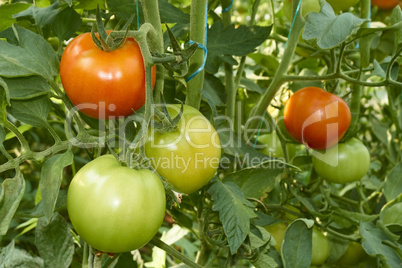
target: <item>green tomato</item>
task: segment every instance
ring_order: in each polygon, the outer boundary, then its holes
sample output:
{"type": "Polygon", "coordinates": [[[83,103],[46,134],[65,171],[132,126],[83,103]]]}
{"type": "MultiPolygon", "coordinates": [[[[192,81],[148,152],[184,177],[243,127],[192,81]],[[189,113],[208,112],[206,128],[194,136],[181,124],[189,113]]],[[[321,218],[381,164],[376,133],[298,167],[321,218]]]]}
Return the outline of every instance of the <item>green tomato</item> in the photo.
{"type": "MultiPolygon", "coordinates": [[[[145,153],[151,160],[151,164],[158,173],[169,181],[178,191],[188,194],[195,192],[208,183],[213,177],[218,169],[221,155],[221,150],[220,141],[217,133],[209,121],[197,110],[190,106],[184,105],[183,115],[177,126],[176,130],[169,132],[161,133],[150,129],[149,137],[145,145],[145,153]]],[[[168,105],[167,109],[173,119],[180,111],[180,105],[168,105]]]]}
{"type": "Polygon", "coordinates": [[[70,184],[67,197],[67,208],[72,225],[78,234],[92,247],[103,252],[112,253],[128,252],[140,248],[150,241],[157,232],[164,219],[166,202],[165,191],[162,182],[156,174],[147,169],[135,170],[120,165],[113,155],[104,155],[88,163],[77,172],[70,184]]]}
{"type": "MultiPolygon", "coordinates": [[[[278,136],[275,131],[274,133],[264,134],[259,136],[258,139],[259,142],[262,143],[263,149],[262,147],[261,152],[269,156],[279,158],[283,158],[284,156],[283,150],[278,136]]],[[[289,155],[289,159],[293,158],[295,154],[295,146],[292,144],[287,144],[287,150],[289,155]]]]}
{"type": "Polygon", "coordinates": [[[281,245],[285,235],[287,227],[284,223],[275,223],[277,224],[270,225],[265,227],[265,228],[271,235],[275,240],[276,243],[274,247],[280,254],[281,250],[281,245]]]}
{"type": "Polygon", "coordinates": [[[324,263],[327,259],[329,255],[329,242],[327,237],[320,231],[316,228],[313,228],[312,237],[312,254],[311,265],[320,265],[324,263]]]}
{"type": "Polygon", "coordinates": [[[335,12],[343,11],[347,10],[351,7],[357,4],[361,0],[327,0],[327,2],[331,5],[335,12]]]}
{"type": "MultiPolygon", "coordinates": [[[[305,17],[308,13],[312,12],[316,12],[319,13],[321,9],[321,8],[319,0],[302,0],[302,16],[305,17]]],[[[291,20],[292,16],[292,4],[293,0],[284,0],[283,3],[283,7],[285,16],[290,20],[291,20]]]]}
{"type": "Polygon", "coordinates": [[[370,155],[368,150],[360,140],[353,138],[345,143],[341,143],[327,150],[315,151],[312,152],[313,157],[312,158],[313,166],[317,174],[329,182],[336,183],[348,183],[360,180],[368,171],[370,163],[370,155]]]}
{"type": "Polygon", "coordinates": [[[363,248],[361,244],[357,242],[352,241],[348,243],[348,247],[345,253],[340,257],[336,263],[338,267],[350,267],[355,265],[362,261],[362,260],[366,255],[366,253],[363,248]]]}

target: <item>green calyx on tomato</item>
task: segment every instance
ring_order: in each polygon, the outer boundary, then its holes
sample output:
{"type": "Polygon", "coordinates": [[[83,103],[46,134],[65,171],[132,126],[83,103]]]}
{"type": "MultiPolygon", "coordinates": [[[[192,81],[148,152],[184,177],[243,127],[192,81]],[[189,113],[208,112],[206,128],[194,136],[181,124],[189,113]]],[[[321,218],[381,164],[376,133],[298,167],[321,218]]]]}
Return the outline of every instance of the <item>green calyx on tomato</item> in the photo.
{"type": "Polygon", "coordinates": [[[360,180],[368,171],[370,163],[370,155],[368,150],[361,141],[355,138],[353,138],[346,142],[338,144],[339,145],[324,151],[312,151],[312,158],[313,166],[318,175],[329,182],[336,183],[348,183],[360,180]]]}
{"type": "MultiPolygon", "coordinates": [[[[308,13],[312,12],[316,12],[319,13],[321,9],[320,3],[319,0],[301,0],[302,2],[301,11],[302,9],[302,16],[305,17],[308,13]]],[[[292,17],[292,6],[293,0],[284,0],[283,2],[283,6],[284,14],[290,21],[292,17]]]]}
{"type": "Polygon", "coordinates": [[[351,113],[349,107],[343,99],[318,87],[306,87],[295,92],[290,98],[286,104],[284,110],[284,123],[287,130],[291,136],[295,138],[298,142],[302,143],[313,149],[324,149],[329,148],[337,144],[344,135],[348,129],[351,121],[351,113]]]}
{"type": "MultiPolygon", "coordinates": [[[[78,110],[88,116],[98,119],[108,119],[123,116],[127,116],[140,109],[145,103],[146,96],[144,60],[138,43],[132,38],[128,38],[123,45],[119,48],[109,52],[99,49],[91,37],[91,33],[83,33],[71,41],[63,52],[60,64],[60,76],[63,87],[68,97],[78,110]]],[[[152,83],[154,87],[156,77],[156,67],[152,67],[152,83]]]]}
{"type": "MultiPolygon", "coordinates": [[[[184,104],[182,116],[175,130],[168,132],[160,133],[151,128],[149,129],[148,138],[144,147],[146,156],[150,159],[153,168],[179,191],[186,194],[192,193],[198,190],[209,182],[213,177],[218,169],[221,155],[221,147],[218,135],[211,123],[196,109],[184,104]]],[[[175,118],[180,111],[181,105],[167,105],[167,109],[171,118],[175,118]]]]}
{"type": "MultiPolygon", "coordinates": [[[[361,0],[326,0],[332,7],[333,8],[335,12],[343,11],[347,10],[353,6],[355,6],[361,0]]],[[[380,0],[382,1],[384,0],[380,0]]]]}
{"type": "Polygon", "coordinates": [[[313,226],[312,239],[312,254],[311,265],[321,265],[327,260],[330,251],[328,238],[321,231],[314,227],[313,226]]]}
{"type": "Polygon", "coordinates": [[[142,247],[152,239],[157,232],[164,219],[166,202],[165,192],[162,182],[156,174],[147,169],[135,170],[120,165],[113,155],[104,155],[88,163],[77,172],[70,184],[67,197],[67,209],[72,224],[77,233],[92,247],[103,252],[112,253],[128,252],[142,247]]]}

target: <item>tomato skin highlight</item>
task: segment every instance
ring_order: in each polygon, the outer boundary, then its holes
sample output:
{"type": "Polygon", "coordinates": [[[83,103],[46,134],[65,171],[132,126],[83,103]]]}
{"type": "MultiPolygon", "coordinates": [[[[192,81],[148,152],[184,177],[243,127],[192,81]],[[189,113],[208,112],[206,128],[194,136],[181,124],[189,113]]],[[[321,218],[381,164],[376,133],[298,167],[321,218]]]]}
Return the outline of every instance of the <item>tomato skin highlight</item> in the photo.
{"type": "MultiPolygon", "coordinates": [[[[221,156],[221,147],[219,138],[216,131],[208,120],[199,111],[192,107],[184,105],[182,118],[179,122],[175,131],[162,133],[150,129],[147,142],[145,144],[145,153],[147,157],[151,159],[151,164],[159,174],[165,178],[179,191],[186,194],[192,193],[198,190],[209,182],[213,177],[218,169],[221,156]]],[[[170,116],[173,118],[180,112],[180,105],[167,105],[170,116]]]]}
{"type": "Polygon", "coordinates": [[[374,6],[377,6],[378,8],[383,10],[387,10],[395,8],[399,3],[400,5],[400,0],[371,0],[371,4],[374,6]]]}
{"type": "MultiPolygon", "coordinates": [[[[144,61],[138,44],[133,38],[128,38],[122,47],[110,52],[103,51],[96,46],[91,37],[91,33],[83,33],[72,40],[67,46],[62,55],[60,66],[60,75],[62,84],[67,95],[73,104],[83,113],[93,118],[100,119],[107,119],[110,117],[127,116],[133,113],[133,110],[139,110],[145,103],[146,90],[145,89],[145,74],[144,61]]],[[[156,78],[156,67],[153,65],[152,74],[152,80],[154,86],[156,78]]]]}
{"type": "Polygon", "coordinates": [[[329,148],[337,144],[344,135],[348,129],[351,121],[351,113],[349,107],[343,99],[320,88],[316,87],[306,87],[293,94],[286,104],[284,110],[284,123],[287,130],[292,137],[311,148],[316,149],[324,149],[329,148]]]}
{"type": "Polygon", "coordinates": [[[329,182],[336,183],[348,183],[360,180],[368,171],[370,163],[370,155],[368,150],[361,141],[355,138],[353,138],[345,143],[341,143],[337,146],[329,149],[321,154],[312,153],[312,158],[313,166],[318,175],[329,182]]]}
{"type": "Polygon", "coordinates": [[[157,232],[164,219],[166,202],[164,187],[158,176],[150,170],[144,169],[138,171],[120,165],[118,161],[111,155],[104,155],[88,163],[77,172],[70,184],[67,196],[67,208],[72,225],[76,231],[89,245],[102,252],[113,253],[128,252],[141,247],[148,243],[157,232]]]}

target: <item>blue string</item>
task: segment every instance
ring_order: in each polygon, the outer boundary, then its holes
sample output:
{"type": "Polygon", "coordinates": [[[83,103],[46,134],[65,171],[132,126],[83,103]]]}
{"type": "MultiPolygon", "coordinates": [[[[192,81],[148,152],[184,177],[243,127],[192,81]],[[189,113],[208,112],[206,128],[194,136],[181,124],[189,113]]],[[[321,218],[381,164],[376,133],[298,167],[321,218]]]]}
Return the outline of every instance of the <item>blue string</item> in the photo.
{"type": "MultiPolygon", "coordinates": [[[[204,51],[204,57],[203,64],[199,67],[200,68],[196,71],[185,80],[187,82],[194,78],[194,77],[202,71],[205,67],[206,62],[207,58],[208,51],[206,45],[207,47],[207,39],[208,21],[207,23],[208,17],[208,3],[207,1],[206,10],[206,14],[205,33],[205,45],[201,44],[198,44],[198,47],[203,49],[204,51]]],[[[189,42],[191,45],[195,43],[194,41],[190,40],[189,42]]]]}
{"type": "Polygon", "coordinates": [[[140,26],[139,13],[139,0],[137,0],[136,3],[136,8],[137,22],[137,30],[138,30],[140,26]]]}
{"type": "Polygon", "coordinates": [[[266,109],[261,120],[260,127],[259,125],[258,133],[257,133],[253,148],[255,149],[255,148],[257,144],[258,138],[260,134],[262,128],[263,122],[264,119],[267,112],[267,111],[266,109]]]}
{"type": "Polygon", "coordinates": [[[229,6],[226,8],[222,10],[222,13],[228,12],[231,8],[233,4],[234,1],[232,0],[229,6]]]}

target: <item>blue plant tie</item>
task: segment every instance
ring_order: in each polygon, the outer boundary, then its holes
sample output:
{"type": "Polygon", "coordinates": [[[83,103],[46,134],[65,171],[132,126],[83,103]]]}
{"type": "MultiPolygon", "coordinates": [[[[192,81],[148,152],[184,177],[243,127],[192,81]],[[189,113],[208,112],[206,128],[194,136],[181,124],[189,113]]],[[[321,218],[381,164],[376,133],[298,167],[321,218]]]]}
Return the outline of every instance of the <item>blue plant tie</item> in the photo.
{"type": "MultiPolygon", "coordinates": [[[[202,71],[204,70],[206,63],[208,51],[206,45],[207,47],[207,40],[208,22],[208,4],[207,2],[206,8],[206,12],[205,29],[205,45],[201,44],[198,44],[198,47],[203,49],[204,51],[204,57],[203,64],[199,67],[200,68],[196,71],[185,80],[187,82],[194,78],[194,77],[202,71]]],[[[191,40],[189,41],[190,45],[191,45],[195,43],[195,42],[191,40]]]]}
{"type": "Polygon", "coordinates": [[[231,8],[233,6],[233,2],[235,1],[232,0],[229,6],[222,10],[222,13],[228,12],[231,8]]]}

